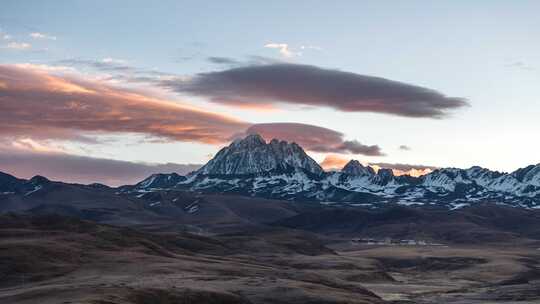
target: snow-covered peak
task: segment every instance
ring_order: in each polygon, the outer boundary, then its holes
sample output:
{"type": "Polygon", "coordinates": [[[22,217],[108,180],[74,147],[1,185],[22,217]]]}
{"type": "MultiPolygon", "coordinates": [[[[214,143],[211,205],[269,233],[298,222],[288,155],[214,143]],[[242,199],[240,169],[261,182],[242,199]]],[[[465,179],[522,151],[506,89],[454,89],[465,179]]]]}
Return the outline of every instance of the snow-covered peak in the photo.
{"type": "Polygon", "coordinates": [[[367,167],[362,165],[358,160],[350,160],[343,168],[340,172],[354,176],[374,175],[376,173],[375,172],[371,167],[367,166],[367,167]]]}
{"type": "Polygon", "coordinates": [[[377,175],[380,178],[385,181],[388,181],[394,178],[394,175],[392,169],[382,168],[378,170],[377,175]]]}
{"type": "Polygon", "coordinates": [[[240,138],[232,142],[231,147],[254,148],[266,145],[266,141],[258,134],[249,134],[244,138],[240,138]]]}
{"type": "Polygon", "coordinates": [[[456,168],[442,168],[425,175],[421,178],[423,186],[433,189],[443,189],[447,191],[454,191],[456,184],[463,183],[467,184],[472,182],[468,177],[465,170],[456,168]]]}
{"type": "Polygon", "coordinates": [[[291,143],[274,139],[268,143],[258,134],[251,134],[246,137],[235,141],[230,145],[222,149],[216,154],[214,158],[196,172],[196,174],[209,175],[250,175],[271,172],[276,172],[302,170],[320,176],[323,172],[322,168],[310,157],[309,157],[301,147],[295,143],[291,143]]]}
{"type": "Polygon", "coordinates": [[[492,171],[488,169],[477,166],[474,166],[470,168],[465,170],[464,171],[468,179],[470,179],[474,181],[479,185],[484,186],[486,186],[493,182],[495,179],[500,178],[504,174],[497,171],[492,171]]]}
{"type": "Polygon", "coordinates": [[[458,184],[465,184],[475,186],[479,186],[489,191],[511,194],[513,195],[533,197],[540,193],[540,165],[532,165],[527,167],[519,169],[510,174],[493,171],[478,166],[474,166],[468,169],[448,168],[440,169],[426,175],[422,179],[422,185],[430,189],[438,191],[442,189],[453,192],[458,184]]]}
{"type": "Polygon", "coordinates": [[[540,186],[540,164],[536,164],[538,165],[531,165],[524,168],[519,169],[512,173],[512,177],[513,176],[518,180],[523,183],[530,185],[536,186],[540,186]]]}

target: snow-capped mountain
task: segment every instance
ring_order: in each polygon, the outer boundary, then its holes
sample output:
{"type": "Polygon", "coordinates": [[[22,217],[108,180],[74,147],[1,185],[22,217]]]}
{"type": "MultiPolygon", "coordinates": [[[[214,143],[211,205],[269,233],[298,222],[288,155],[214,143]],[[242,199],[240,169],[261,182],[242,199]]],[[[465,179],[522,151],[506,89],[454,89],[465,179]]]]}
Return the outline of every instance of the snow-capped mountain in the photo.
{"type": "Polygon", "coordinates": [[[410,204],[448,205],[451,209],[477,202],[492,202],[532,208],[540,208],[540,164],[520,169],[512,173],[503,173],[475,166],[468,169],[442,168],[420,177],[402,176],[395,176],[391,169],[381,169],[377,171],[354,160],[346,164],[340,172],[325,172],[298,144],[274,139],[267,143],[260,135],[253,134],[241,139],[237,140],[221,150],[207,164],[185,178],[176,174],[172,175],[162,174],[154,175],[134,186],[130,191],[148,191],[154,189],[179,189],[205,192],[232,193],[270,198],[305,201],[371,204],[390,202],[410,204]]]}
{"type": "Polygon", "coordinates": [[[351,160],[345,165],[341,171],[342,173],[347,174],[351,176],[370,176],[375,174],[375,172],[372,168],[368,166],[364,166],[357,160],[351,160]]]}
{"type": "Polygon", "coordinates": [[[179,184],[178,187],[193,190],[209,192],[223,192],[244,194],[254,196],[268,197],[293,200],[300,199],[307,199],[315,197],[321,187],[320,180],[325,177],[325,172],[316,161],[309,157],[301,147],[295,143],[291,143],[274,139],[267,143],[260,135],[252,134],[244,138],[236,140],[227,147],[220,150],[212,160],[189,176],[187,180],[179,184]]]}
{"type": "MultiPolygon", "coordinates": [[[[260,135],[252,134],[243,139],[236,140],[218,152],[214,158],[198,170],[186,176],[175,174],[155,174],[136,184],[113,189],[103,185],[88,185],[87,189],[109,190],[120,195],[133,195],[137,197],[159,195],[160,191],[179,190],[212,193],[232,193],[251,196],[288,200],[375,206],[385,203],[394,203],[410,205],[446,206],[453,209],[480,202],[489,202],[528,208],[540,208],[540,164],[519,169],[511,173],[503,173],[475,166],[468,169],[442,168],[420,177],[396,176],[388,169],[375,170],[353,159],[339,171],[325,172],[298,144],[274,139],[267,143],[260,135]]],[[[7,174],[0,173],[0,197],[20,196],[30,198],[43,196],[54,186],[64,184],[60,182],[52,182],[41,176],[37,176],[29,180],[19,179],[7,174]]]]}
{"type": "Polygon", "coordinates": [[[538,165],[532,165],[525,168],[519,169],[512,173],[502,173],[475,166],[468,169],[447,168],[437,170],[422,177],[422,185],[427,188],[434,191],[455,191],[457,187],[465,185],[478,188],[480,192],[491,192],[522,197],[536,198],[540,196],[540,187],[538,184],[540,177],[540,164],[538,165]]]}
{"type": "Polygon", "coordinates": [[[300,170],[317,175],[321,175],[324,171],[315,161],[306,154],[302,148],[295,143],[289,143],[275,139],[267,143],[259,134],[252,134],[242,139],[238,139],[228,146],[219,151],[214,158],[196,172],[197,175],[226,175],[230,176],[241,175],[254,175],[267,173],[272,171],[278,173],[288,172],[296,170],[300,170]]]}

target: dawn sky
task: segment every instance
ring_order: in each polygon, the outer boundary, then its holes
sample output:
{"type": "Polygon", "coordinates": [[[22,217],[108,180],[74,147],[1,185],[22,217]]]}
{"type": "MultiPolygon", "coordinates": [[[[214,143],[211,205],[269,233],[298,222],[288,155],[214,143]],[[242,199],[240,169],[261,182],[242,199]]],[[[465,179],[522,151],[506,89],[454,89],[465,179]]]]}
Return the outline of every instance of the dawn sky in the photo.
{"type": "Polygon", "coordinates": [[[238,1],[232,2],[160,1],[151,5],[141,1],[3,1],[0,15],[0,170],[25,178],[38,173],[79,182],[126,183],[153,172],[192,170],[187,164],[202,164],[233,138],[252,132],[298,142],[318,161],[331,168],[351,159],[407,171],[412,168],[481,166],[506,172],[538,162],[540,97],[540,1],[456,1],[445,3],[429,1],[344,1],[331,4],[325,1],[238,1]]]}

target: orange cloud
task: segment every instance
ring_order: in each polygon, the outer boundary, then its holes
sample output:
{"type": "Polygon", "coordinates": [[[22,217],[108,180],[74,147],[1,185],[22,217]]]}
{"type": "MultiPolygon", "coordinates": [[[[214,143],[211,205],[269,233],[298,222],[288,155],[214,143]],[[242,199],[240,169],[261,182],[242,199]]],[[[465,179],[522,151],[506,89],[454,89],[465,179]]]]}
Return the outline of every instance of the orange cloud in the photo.
{"type": "Polygon", "coordinates": [[[351,160],[338,155],[332,154],[328,154],[325,158],[320,164],[323,169],[327,171],[336,170],[340,170],[351,160]]]}
{"type": "Polygon", "coordinates": [[[378,145],[365,145],[355,140],[345,140],[343,134],[337,131],[312,125],[293,123],[276,123],[254,124],[222,114],[206,111],[196,107],[155,97],[149,94],[112,86],[96,80],[83,79],[71,70],[24,64],[22,65],[0,65],[0,136],[21,138],[48,139],[89,140],[88,135],[99,133],[137,133],[167,140],[221,144],[228,142],[235,135],[256,132],[269,140],[275,138],[296,142],[308,150],[318,152],[357,154],[372,156],[384,155],[378,145]]]}
{"type": "MultiPolygon", "coordinates": [[[[377,173],[381,168],[391,169],[395,176],[408,175],[418,177],[432,172],[437,167],[418,165],[401,164],[380,163],[376,163],[372,164],[364,164],[370,167],[377,173]]],[[[334,154],[328,154],[325,158],[320,164],[326,171],[337,170],[341,170],[351,159],[338,155],[334,154]]]]}
{"type": "Polygon", "coordinates": [[[418,169],[412,168],[412,169],[405,171],[396,169],[392,169],[393,173],[397,176],[404,175],[409,175],[415,177],[417,177],[431,173],[434,170],[426,168],[424,169],[418,169]]]}
{"type": "Polygon", "coordinates": [[[84,80],[71,76],[55,76],[44,70],[29,66],[0,65],[0,105],[0,135],[20,137],[76,139],[89,132],[107,132],[138,133],[171,140],[199,142],[214,144],[228,142],[233,134],[246,129],[251,124],[225,115],[205,111],[194,107],[152,97],[144,94],[112,86],[95,81],[84,80]]]}
{"type": "Polygon", "coordinates": [[[396,176],[404,175],[408,175],[416,177],[424,175],[429,173],[438,168],[433,166],[419,165],[414,165],[398,163],[374,163],[369,165],[376,171],[377,171],[381,168],[391,169],[396,176]]]}

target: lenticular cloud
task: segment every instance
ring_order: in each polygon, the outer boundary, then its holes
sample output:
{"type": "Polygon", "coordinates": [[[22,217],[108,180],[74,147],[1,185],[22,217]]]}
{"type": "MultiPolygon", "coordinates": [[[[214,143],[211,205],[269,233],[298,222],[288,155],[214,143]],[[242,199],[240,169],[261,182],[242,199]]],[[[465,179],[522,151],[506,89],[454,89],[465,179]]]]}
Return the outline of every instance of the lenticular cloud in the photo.
{"type": "Polygon", "coordinates": [[[284,103],[322,107],[327,107],[346,112],[375,112],[410,117],[444,118],[451,111],[468,105],[464,98],[452,97],[447,96],[435,90],[414,85],[382,78],[331,69],[320,68],[315,66],[283,63],[252,65],[213,72],[199,74],[188,80],[165,80],[162,85],[178,92],[206,97],[214,102],[237,106],[265,106],[284,103]]]}

